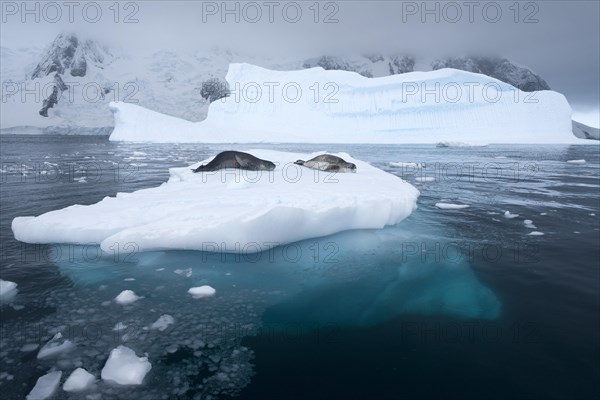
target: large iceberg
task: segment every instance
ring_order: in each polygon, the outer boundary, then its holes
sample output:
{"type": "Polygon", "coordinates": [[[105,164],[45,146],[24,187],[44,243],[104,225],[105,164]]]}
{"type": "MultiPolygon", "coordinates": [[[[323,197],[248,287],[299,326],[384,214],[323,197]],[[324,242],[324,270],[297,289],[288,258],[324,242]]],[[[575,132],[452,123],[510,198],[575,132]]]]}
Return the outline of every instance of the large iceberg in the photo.
{"type": "Polygon", "coordinates": [[[247,143],[256,142],[379,143],[435,143],[441,141],[484,141],[488,143],[579,143],[572,133],[571,108],[563,95],[552,91],[523,92],[510,85],[484,75],[449,69],[426,72],[414,72],[378,78],[367,78],[353,72],[323,69],[319,67],[295,71],[275,71],[244,63],[232,63],[226,77],[230,90],[230,96],[211,103],[206,120],[195,123],[155,112],[133,104],[119,102],[109,104],[115,120],[115,128],[110,138],[114,141],[161,142],[247,143]]]}
{"type": "Polygon", "coordinates": [[[309,159],[320,153],[303,154],[264,150],[250,150],[254,156],[272,161],[278,166],[272,171],[249,171],[230,169],[195,174],[190,170],[198,165],[170,169],[170,180],[159,187],[118,194],[91,205],[75,205],[35,217],[16,217],[11,224],[16,240],[31,243],[97,243],[107,252],[182,249],[235,253],[254,253],[309,238],[320,237],[351,229],[376,229],[399,223],[415,209],[419,191],[410,184],[395,176],[342,153],[341,157],[357,165],[358,173],[337,174],[309,169],[293,163],[298,159],[309,159]]]}

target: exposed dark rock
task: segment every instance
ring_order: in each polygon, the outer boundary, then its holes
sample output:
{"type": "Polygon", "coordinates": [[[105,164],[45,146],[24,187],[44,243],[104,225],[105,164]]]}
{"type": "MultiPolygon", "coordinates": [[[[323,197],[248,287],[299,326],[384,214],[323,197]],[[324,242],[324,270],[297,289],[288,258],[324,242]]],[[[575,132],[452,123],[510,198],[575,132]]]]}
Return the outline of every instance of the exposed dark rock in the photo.
{"type": "Polygon", "coordinates": [[[201,89],[201,96],[206,99],[211,103],[219,99],[229,96],[230,90],[228,82],[221,80],[217,78],[211,78],[204,82],[203,83],[201,89]]]}
{"type": "Polygon", "coordinates": [[[494,57],[462,57],[458,58],[449,58],[435,61],[431,66],[433,71],[443,68],[452,68],[470,72],[483,74],[509,84],[519,89],[527,92],[543,90],[550,90],[549,86],[542,78],[526,67],[516,65],[504,58],[494,57]]]}

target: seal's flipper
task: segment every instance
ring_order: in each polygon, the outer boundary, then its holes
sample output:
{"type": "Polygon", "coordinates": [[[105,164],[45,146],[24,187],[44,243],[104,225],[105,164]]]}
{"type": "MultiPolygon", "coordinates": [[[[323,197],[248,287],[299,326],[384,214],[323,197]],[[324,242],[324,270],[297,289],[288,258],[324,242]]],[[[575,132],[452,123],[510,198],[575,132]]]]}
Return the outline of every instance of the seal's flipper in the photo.
{"type": "Polygon", "coordinates": [[[239,168],[242,169],[251,169],[253,168],[253,164],[248,160],[245,160],[241,158],[236,154],[235,157],[235,159],[239,165],[239,168]]]}

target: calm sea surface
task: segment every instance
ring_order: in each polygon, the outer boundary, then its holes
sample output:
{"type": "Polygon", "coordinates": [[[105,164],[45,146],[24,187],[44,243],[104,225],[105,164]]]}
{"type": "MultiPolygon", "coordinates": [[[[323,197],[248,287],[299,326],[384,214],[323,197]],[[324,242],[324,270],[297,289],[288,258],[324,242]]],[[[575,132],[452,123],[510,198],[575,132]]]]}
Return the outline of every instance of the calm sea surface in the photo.
{"type": "MultiPolygon", "coordinates": [[[[76,367],[84,367],[99,379],[86,395],[103,399],[232,398],[257,399],[591,399],[600,397],[600,158],[598,146],[491,145],[486,147],[443,148],[427,145],[334,145],[290,144],[274,145],[134,144],[112,143],[105,137],[1,136],[1,184],[0,197],[1,279],[18,283],[18,294],[12,303],[1,305],[0,390],[4,399],[20,399],[29,393],[38,378],[54,368],[63,371],[62,383],[76,367]],[[421,191],[417,210],[399,225],[376,231],[353,231],[279,247],[267,253],[238,255],[184,251],[106,254],[93,245],[28,245],[16,241],[10,228],[13,217],[39,214],[76,204],[92,204],[108,196],[157,186],[168,180],[168,168],[188,165],[230,148],[241,150],[264,148],[299,152],[326,151],[347,153],[407,180],[421,191]],[[124,345],[147,357],[153,366],[141,386],[123,387],[100,381],[100,373],[112,348],[124,345]],[[39,360],[36,353],[59,331],[75,345],[69,351],[39,360]],[[216,297],[194,301],[186,292],[191,287],[207,284],[217,288],[216,297]],[[127,288],[144,298],[124,308],[111,300],[127,288]],[[152,324],[166,313],[176,321],[162,330],[152,324]],[[470,205],[461,210],[443,210],[434,205],[439,202],[470,205]],[[394,168],[389,162],[419,163],[394,168]]],[[[60,388],[54,398],[84,398],[70,397],[60,388]]]]}

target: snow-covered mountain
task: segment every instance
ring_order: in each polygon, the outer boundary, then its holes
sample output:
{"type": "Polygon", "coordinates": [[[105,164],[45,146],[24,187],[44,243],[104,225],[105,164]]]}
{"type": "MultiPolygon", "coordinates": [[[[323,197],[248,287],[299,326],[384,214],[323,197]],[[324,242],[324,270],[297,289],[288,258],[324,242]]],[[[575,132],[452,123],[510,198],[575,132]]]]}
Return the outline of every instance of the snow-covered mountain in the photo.
{"type": "Polygon", "coordinates": [[[1,133],[72,133],[81,134],[110,133],[114,123],[108,105],[112,101],[129,102],[160,113],[195,122],[206,119],[209,104],[227,94],[229,89],[225,77],[230,63],[245,62],[275,70],[294,70],[319,66],[327,70],[342,70],[356,72],[366,77],[380,77],[418,71],[426,71],[449,67],[487,75],[525,91],[549,90],[548,84],[531,70],[502,58],[463,57],[442,59],[431,61],[400,54],[376,54],[352,56],[323,55],[315,57],[284,60],[259,58],[254,56],[237,54],[219,49],[201,50],[190,53],[172,50],[163,50],[144,55],[133,55],[123,49],[108,47],[100,43],[71,33],[58,35],[45,49],[34,48],[14,50],[2,47],[2,68],[1,79],[3,84],[1,133]]]}

